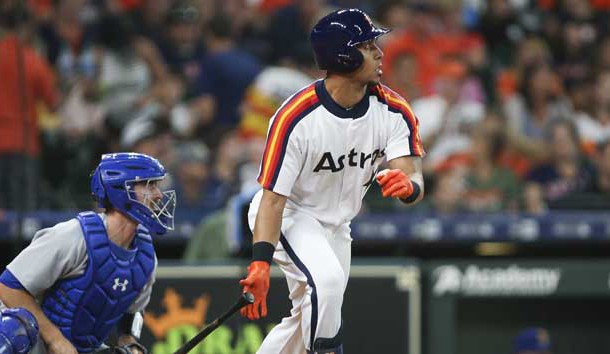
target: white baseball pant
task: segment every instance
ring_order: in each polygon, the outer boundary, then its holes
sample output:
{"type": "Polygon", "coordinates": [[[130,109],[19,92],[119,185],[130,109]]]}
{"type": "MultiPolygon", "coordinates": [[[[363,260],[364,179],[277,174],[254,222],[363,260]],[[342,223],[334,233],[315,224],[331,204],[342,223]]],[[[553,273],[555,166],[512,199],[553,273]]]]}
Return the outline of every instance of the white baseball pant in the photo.
{"type": "MultiPolygon", "coordinates": [[[[282,234],[274,255],[274,260],[285,274],[292,303],[291,315],[285,318],[268,334],[256,354],[302,354],[311,349],[316,338],[332,338],[336,336],[341,326],[341,310],[344,292],[348,282],[351,259],[351,241],[349,224],[344,224],[338,227],[325,226],[311,216],[292,210],[285,210],[281,229],[282,234]]],[[[257,208],[251,207],[249,214],[249,226],[253,229],[257,208]]]]}

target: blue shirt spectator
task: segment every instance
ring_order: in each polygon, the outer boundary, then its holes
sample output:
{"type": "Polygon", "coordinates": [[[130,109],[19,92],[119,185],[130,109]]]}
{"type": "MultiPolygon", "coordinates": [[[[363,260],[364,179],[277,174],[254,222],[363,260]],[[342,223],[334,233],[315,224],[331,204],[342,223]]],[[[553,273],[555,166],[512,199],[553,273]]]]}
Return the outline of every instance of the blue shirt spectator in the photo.
{"type": "Polygon", "coordinates": [[[205,58],[203,65],[203,70],[199,80],[197,89],[200,95],[210,95],[214,97],[216,102],[215,122],[222,125],[237,126],[240,117],[238,109],[247,88],[262,69],[257,59],[250,54],[238,48],[233,47],[222,51],[209,53],[205,58]]]}

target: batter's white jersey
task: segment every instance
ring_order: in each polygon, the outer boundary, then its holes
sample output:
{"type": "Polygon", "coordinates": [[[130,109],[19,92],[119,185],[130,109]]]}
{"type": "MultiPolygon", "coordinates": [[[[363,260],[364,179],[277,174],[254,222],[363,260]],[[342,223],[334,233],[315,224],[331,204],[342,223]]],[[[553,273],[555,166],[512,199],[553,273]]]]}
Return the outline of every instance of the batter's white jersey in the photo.
{"type": "MultiPolygon", "coordinates": [[[[319,80],[306,87],[286,100],[271,120],[258,180],[262,187],[288,197],[286,208],[299,210],[328,225],[338,226],[350,221],[358,213],[364,196],[382,162],[403,156],[423,156],[424,152],[419,134],[419,123],[407,102],[386,86],[380,84],[370,88],[365,99],[349,110],[341,107],[332,100],[324,85],[324,80],[319,80]]],[[[254,198],[252,207],[257,211],[261,193],[254,198]]]]}

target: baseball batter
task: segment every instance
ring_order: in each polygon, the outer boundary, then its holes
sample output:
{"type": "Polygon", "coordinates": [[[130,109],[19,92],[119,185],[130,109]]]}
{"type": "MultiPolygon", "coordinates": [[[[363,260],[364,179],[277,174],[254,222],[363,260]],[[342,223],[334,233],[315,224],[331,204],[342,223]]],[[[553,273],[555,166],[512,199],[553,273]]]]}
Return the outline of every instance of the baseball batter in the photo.
{"type": "Polygon", "coordinates": [[[272,258],[279,265],[286,277],[293,307],[290,315],[271,331],[259,349],[260,354],[342,353],[341,326],[341,311],[343,296],[349,277],[351,254],[350,222],[360,209],[363,197],[371,183],[380,183],[384,197],[398,198],[408,204],[418,203],[423,197],[423,179],[421,169],[421,158],[424,154],[419,136],[417,119],[404,99],[380,83],[382,51],[377,46],[376,39],[389,31],[376,27],[365,13],[357,9],[334,11],[319,21],[311,32],[311,41],[318,66],[327,72],[326,79],[315,82],[293,95],[280,107],[271,120],[258,180],[262,187],[251,203],[249,217],[250,225],[253,230],[253,258],[246,277],[240,283],[245,291],[252,291],[256,302],[243,309],[241,314],[252,320],[267,316],[266,298],[269,288],[269,269],[272,258]],[[389,169],[376,173],[384,160],[388,163],[389,169]]]}
{"type": "Polygon", "coordinates": [[[171,191],[162,192],[156,184],[165,178],[165,169],[157,160],[144,154],[128,153],[106,154],[92,175],[91,188],[99,206],[105,208],[105,213],[83,212],[73,219],[37,232],[32,242],[11,262],[0,276],[0,299],[6,307],[22,307],[30,311],[38,321],[40,339],[33,350],[33,354],[70,354],[94,352],[102,347],[110,331],[116,326],[119,332],[119,345],[131,353],[146,353],[146,349],[138,343],[142,320],[141,315],[150,298],[157,261],[150,234],[162,234],[173,227],[173,214],[175,206],[175,193],[171,191]]]}

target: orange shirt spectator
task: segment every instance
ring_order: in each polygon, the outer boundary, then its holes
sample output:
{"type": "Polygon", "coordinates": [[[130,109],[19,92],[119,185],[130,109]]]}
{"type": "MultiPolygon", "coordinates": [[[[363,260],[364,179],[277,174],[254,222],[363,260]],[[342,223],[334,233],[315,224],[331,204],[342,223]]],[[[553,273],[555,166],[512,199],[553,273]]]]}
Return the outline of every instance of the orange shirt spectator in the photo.
{"type": "Polygon", "coordinates": [[[25,152],[31,156],[37,156],[40,149],[38,138],[38,129],[36,117],[36,105],[41,102],[51,109],[55,108],[59,100],[58,92],[55,85],[55,78],[52,70],[46,61],[29,46],[19,40],[16,36],[11,34],[0,39],[0,76],[0,125],[0,153],[18,153],[25,152]],[[21,44],[22,51],[23,66],[18,64],[19,56],[18,48],[21,44]],[[20,83],[20,70],[23,70],[25,79],[22,87],[20,83]],[[25,122],[23,116],[22,107],[25,107],[25,122]]]}
{"type": "Polygon", "coordinates": [[[601,11],[606,11],[610,9],[610,0],[591,0],[591,4],[594,9],[601,11]]]}
{"type": "Polygon", "coordinates": [[[395,74],[392,71],[394,62],[401,54],[408,53],[413,53],[416,59],[418,71],[417,76],[414,80],[414,83],[424,95],[434,92],[434,83],[438,73],[438,69],[442,66],[442,62],[448,58],[464,56],[468,50],[475,46],[480,46],[484,45],[482,38],[477,34],[463,33],[465,34],[445,34],[443,33],[433,34],[423,37],[411,31],[406,31],[398,35],[385,46],[384,51],[383,66],[386,76],[390,77],[395,74]]]}
{"type": "Polygon", "coordinates": [[[268,14],[270,14],[274,12],[280,8],[290,5],[295,2],[293,1],[295,0],[261,0],[258,5],[260,9],[263,13],[268,14]]]}

